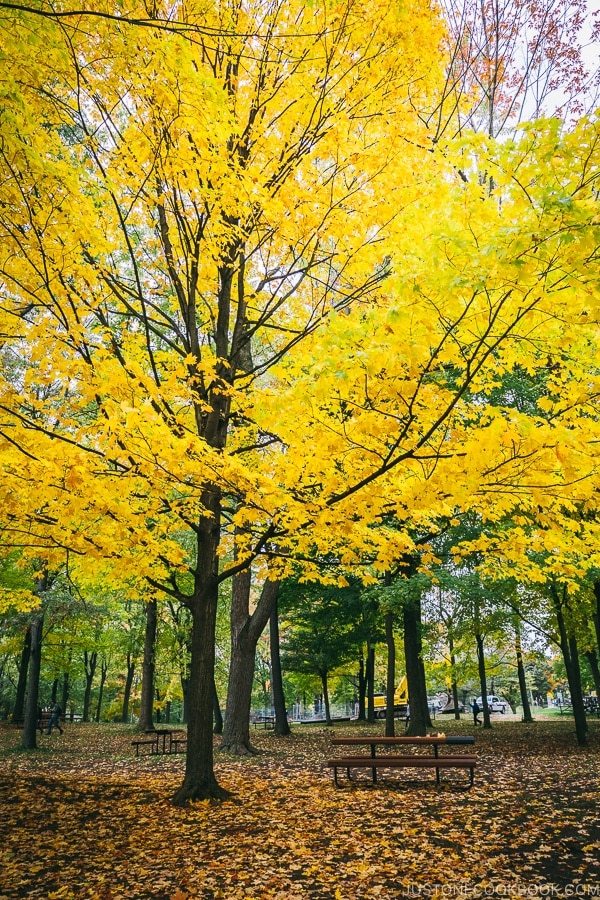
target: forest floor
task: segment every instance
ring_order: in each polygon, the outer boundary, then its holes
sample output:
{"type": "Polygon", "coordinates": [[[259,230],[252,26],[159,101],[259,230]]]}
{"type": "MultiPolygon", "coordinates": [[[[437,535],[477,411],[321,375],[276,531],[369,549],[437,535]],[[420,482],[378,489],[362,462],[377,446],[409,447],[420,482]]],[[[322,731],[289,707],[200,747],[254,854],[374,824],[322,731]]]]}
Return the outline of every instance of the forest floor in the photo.
{"type": "MultiPolygon", "coordinates": [[[[170,798],[183,779],[184,755],[135,757],[132,751],[133,728],[120,725],[67,724],[63,735],[41,736],[37,751],[20,750],[20,731],[0,724],[0,900],[20,898],[59,898],[66,900],[271,900],[354,900],[358,898],[600,897],[600,719],[590,719],[589,747],[577,747],[572,718],[541,719],[529,725],[494,716],[492,729],[477,728],[475,748],[478,759],[474,788],[468,789],[468,772],[457,770],[442,773],[442,787],[436,787],[433,770],[386,772],[377,786],[365,780],[336,789],[324,761],[331,755],[330,734],[380,732],[383,725],[296,726],[288,739],[258,729],[252,737],[262,754],[245,759],[216,755],[217,780],[232,793],[232,799],[219,804],[196,803],[184,809],[171,806],[170,798]]],[[[443,717],[434,727],[447,733],[474,733],[470,717],[459,722],[443,717]]]]}

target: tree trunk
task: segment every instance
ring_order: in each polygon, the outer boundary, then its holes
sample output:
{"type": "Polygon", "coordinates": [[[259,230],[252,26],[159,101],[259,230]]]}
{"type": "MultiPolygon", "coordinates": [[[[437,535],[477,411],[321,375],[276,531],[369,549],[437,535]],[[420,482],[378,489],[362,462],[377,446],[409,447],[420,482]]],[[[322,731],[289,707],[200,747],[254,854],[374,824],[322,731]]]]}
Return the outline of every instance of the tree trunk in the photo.
{"type": "Polygon", "coordinates": [[[325,712],[325,721],[327,726],[332,726],[329,695],[328,690],[328,673],[327,670],[320,672],[325,712]]]}
{"type": "Polygon", "coordinates": [[[564,614],[564,608],[567,597],[567,589],[563,586],[562,598],[555,584],[550,584],[550,592],[554,606],[559,635],[559,642],[565,665],[573,707],[577,741],[580,746],[587,746],[587,721],[582,701],[578,704],[575,699],[581,696],[581,688],[578,658],[574,665],[571,655],[571,645],[568,634],[564,614]]]}
{"type": "Polygon", "coordinates": [[[21,723],[24,718],[25,701],[27,681],[31,650],[32,630],[32,626],[30,623],[27,627],[20,658],[18,679],[15,700],[12,713],[12,718],[13,722],[21,723]]]}
{"type": "Polygon", "coordinates": [[[523,711],[523,721],[529,723],[534,721],[532,716],[526,682],[525,671],[523,661],[520,630],[518,624],[515,625],[515,649],[519,684],[523,711]]]}
{"type": "MultiPolygon", "coordinates": [[[[596,608],[592,615],[593,622],[596,636],[596,641],[599,657],[600,655],[600,580],[596,580],[593,585],[596,602],[596,608]]],[[[599,696],[599,701],[600,699],[600,693],[599,696]]]]}
{"type": "Polygon", "coordinates": [[[93,651],[88,654],[88,650],[84,651],[85,685],[82,721],[89,723],[92,685],[97,663],[97,651],[93,651]]]}
{"type": "Polygon", "coordinates": [[[592,618],[596,639],[596,650],[591,649],[588,656],[591,668],[595,686],[596,696],[600,703],[600,672],[599,668],[600,652],[600,580],[594,581],[594,593],[596,601],[596,607],[592,614],[592,618]]]}
{"type": "Polygon", "coordinates": [[[214,722],[213,733],[220,736],[223,732],[224,722],[219,700],[215,679],[213,677],[213,714],[214,722]]]}
{"type": "Polygon", "coordinates": [[[477,649],[477,655],[479,679],[482,701],[483,723],[483,727],[489,729],[492,727],[491,723],[489,707],[487,700],[487,685],[484,646],[484,639],[482,634],[477,633],[475,634],[477,649]]]}
{"type": "Polygon", "coordinates": [[[277,599],[275,600],[270,617],[270,633],[271,678],[275,716],[275,734],[281,736],[288,736],[291,732],[288,720],[284,692],[281,663],[277,599]]]}
{"type": "MultiPolygon", "coordinates": [[[[173,804],[184,807],[190,800],[223,799],[229,795],[218,783],[214,774],[213,715],[215,640],[219,579],[219,546],[221,533],[222,500],[220,488],[215,484],[208,484],[200,499],[202,511],[194,527],[196,538],[196,554],[193,595],[184,600],[192,615],[189,685],[186,709],[188,724],[186,763],[184,781],[173,797],[173,804]]],[[[230,337],[229,320],[232,286],[240,258],[241,242],[236,241],[230,248],[230,265],[219,266],[219,290],[215,342],[217,360],[215,387],[208,389],[202,401],[195,404],[195,414],[198,433],[214,450],[223,450],[226,446],[231,399],[221,385],[232,382],[237,366],[250,363],[251,341],[245,331],[245,305],[242,292],[237,299],[237,319],[232,338],[231,353],[228,348],[230,337]]],[[[192,353],[200,359],[200,348],[193,309],[190,305],[192,323],[188,331],[192,353]]],[[[170,241],[163,217],[161,225],[165,249],[168,256],[170,241]]],[[[244,288],[240,270],[236,282],[239,288],[244,288]]],[[[256,645],[261,629],[253,638],[256,645]]],[[[269,619],[267,614],[262,628],[269,619]]]]}
{"type": "Polygon", "coordinates": [[[455,670],[456,660],[454,652],[454,640],[452,631],[450,629],[448,635],[451,672],[451,685],[452,699],[454,707],[454,719],[459,721],[461,716],[459,707],[458,686],[456,679],[455,670]]]}
{"type": "Polygon", "coordinates": [[[248,639],[248,629],[250,614],[251,569],[249,567],[233,577],[230,619],[231,631],[231,645],[230,666],[223,737],[220,749],[238,755],[254,754],[258,751],[250,744],[249,723],[252,688],[255,665],[255,648],[248,639]]]}
{"type": "Polygon", "coordinates": [[[146,604],[146,621],[142,670],[142,683],[140,705],[140,711],[137,724],[137,730],[142,732],[154,729],[154,695],[155,659],[155,647],[157,628],[157,598],[152,598],[146,604]]]}
{"type": "Polygon", "coordinates": [[[23,749],[36,749],[38,710],[39,685],[41,666],[41,654],[44,616],[43,611],[35,619],[31,627],[31,639],[28,682],[24,713],[24,723],[21,745],[23,749]]]}
{"type": "Polygon", "coordinates": [[[577,735],[581,733],[585,736],[588,730],[586,714],[583,699],[583,695],[580,662],[577,641],[575,634],[571,633],[569,637],[569,648],[571,659],[571,666],[573,673],[573,680],[570,684],[571,692],[571,699],[577,735]]]}
{"type": "Polygon", "coordinates": [[[69,700],[70,682],[70,678],[69,671],[65,671],[63,674],[61,694],[61,700],[60,704],[63,711],[63,715],[67,715],[67,708],[69,700]]]}
{"type": "Polygon", "coordinates": [[[255,666],[256,645],[269,619],[278,595],[279,582],[268,580],[264,583],[259,601],[252,615],[249,614],[251,572],[249,568],[239,573],[234,577],[232,589],[231,620],[231,656],[225,720],[221,750],[240,755],[256,754],[257,750],[250,743],[249,725],[252,691],[255,666]]]}
{"type": "Polygon", "coordinates": [[[107,675],[108,666],[107,662],[104,658],[101,662],[101,671],[99,689],[98,697],[95,716],[95,722],[98,723],[100,722],[103,693],[107,675]]]}
{"type": "Polygon", "coordinates": [[[375,721],[374,694],[375,651],[375,647],[368,643],[367,650],[366,673],[367,701],[367,720],[372,725],[375,721]]]}
{"type": "Polygon", "coordinates": [[[366,709],[365,698],[367,687],[367,677],[365,669],[365,662],[361,650],[361,655],[359,661],[358,686],[358,710],[357,717],[359,721],[366,721],[366,709]]]}
{"type": "MultiPolygon", "coordinates": [[[[183,709],[182,720],[184,724],[188,724],[189,712],[189,677],[184,677],[182,674],[181,680],[183,699],[183,709]]],[[[213,705],[214,707],[214,700],[213,705]]],[[[220,715],[220,709],[219,712],[220,715]]],[[[221,729],[222,732],[222,726],[221,729]]]]}
{"type": "Polygon", "coordinates": [[[124,691],[121,718],[121,723],[128,723],[129,719],[129,709],[131,692],[135,670],[135,662],[132,658],[132,654],[128,650],[127,657],[127,672],[124,687],[124,691]]]}
{"type": "Polygon", "coordinates": [[[40,599],[40,606],[31,628],[31,639],[28,681],[24,711],[24,724],[22,736],[22,749],[35,749],[38,723],[39,684],[40,678],[44,615],[44,602],[43,598],[50,585],[50,578],[45,570],[35,585],[34,592],[40,599]]]}
{"type": "Polygon", "coordinates": [[[413,736],[425,735],[428,727],[432,725],[427,700],[427,696],[422,656],[421,615],[421,605],[419,600],[405,602],[403,613],[404,642],[406,670],[410,711],[410,719],[408,725],[407,734],[413,736]]]}
{"type": "Polygon", "coordinates": [[[385,735],[389,737],[395,737],[395,714],[394,701],[396,686],[396,650],[394,636],[394,616],[392,610],[388,609],[385,616],[385,625],[387,652],[386,705],[386,716],[385,735]]]}
{"type": "Polygon", "coordinates": [[[172,803],[177,806],[185,806],[190,800],[225,799],[230,794],[218,784],[214,772],[213,731],[213,702],[216,618],[218,601],[218,557],[216,551],[218,545],[220,521],[218,499],[212,494],[205,498],[206,507],[213,508],[213,516],[200,519],[198,529],[197,593],[189,603],[192,619],[190,674],[188,692],[188,722],[186,764],[183,783],[173,796],[172,803]]]}

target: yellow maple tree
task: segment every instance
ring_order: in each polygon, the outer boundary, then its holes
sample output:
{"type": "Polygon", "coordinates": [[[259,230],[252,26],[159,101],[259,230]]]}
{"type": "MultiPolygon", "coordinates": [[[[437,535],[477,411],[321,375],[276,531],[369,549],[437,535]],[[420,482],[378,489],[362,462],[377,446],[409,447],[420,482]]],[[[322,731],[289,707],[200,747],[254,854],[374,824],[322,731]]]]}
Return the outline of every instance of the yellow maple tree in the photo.
{"type": "Polygon", "coordinates": [[[279,439],[256,427],[255,411],[274,366],[330,317],[378,295],[385,270],[380,242],[399,211],[416,198],[428,141],[414,109],[435,86],[440,24],[427,4],[349,3],[185,3],[170,12],[133,7],[122,20],[110,6],[2,9],[1,255],[3,356],[1,385],[3,526],[6,534],[50,565],[59,565],[66,548],[115,580],[143,579],[189,605],[194,623],[187,769],[175,802],[223,794],[213,774],[211,719],[214,627],[218,583],[249,562],[281,527],[270,520],[288,491],[258,459],[260,449],[279,439]],[[228,524],[244,523],[247,536],[235,566],[220,567],[228,524]],[[183,591],[177,572],[192,576],[193,593],[183,591]],[[192,535],[195,549],[187,553],[179,537],[185,532],[192,535]]]}

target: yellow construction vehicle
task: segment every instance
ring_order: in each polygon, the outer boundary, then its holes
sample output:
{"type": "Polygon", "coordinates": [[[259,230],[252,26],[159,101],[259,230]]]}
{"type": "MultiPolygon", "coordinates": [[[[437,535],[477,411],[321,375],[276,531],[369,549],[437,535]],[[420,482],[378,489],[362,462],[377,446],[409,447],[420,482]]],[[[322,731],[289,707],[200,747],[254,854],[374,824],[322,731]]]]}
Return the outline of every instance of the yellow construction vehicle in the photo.
{"type": "MultiPolygon", "coordinates": [[[[405,716],[408,704],[408,698],[407,679],[404,675],[396,689],[394,696],[394,712],[395,716],[405,716]]],[[[386,714],[386,693],[376,693],[374,696],[374,708],[376,718],[385,718],[386,714]]]]}

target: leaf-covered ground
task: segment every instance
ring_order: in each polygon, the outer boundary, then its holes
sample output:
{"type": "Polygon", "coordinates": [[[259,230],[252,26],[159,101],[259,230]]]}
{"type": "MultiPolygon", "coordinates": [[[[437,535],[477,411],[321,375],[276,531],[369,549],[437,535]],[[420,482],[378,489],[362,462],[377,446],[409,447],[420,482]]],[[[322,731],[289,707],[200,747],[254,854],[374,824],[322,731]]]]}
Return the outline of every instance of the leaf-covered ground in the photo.
{"type": "MultiPolygon", "coordinates": [[[[443,786],[437,789],[433,770],[408,770],[385,774],[377,787],[366,781],[336,789],[323,762],[330,754],[330,729],[306,726],[285,740],[259,730],[253,737],[264,752],[253,760],[216,756],[219,782],[234,793],[232,800],[219,804],[197,803],[186,809],[172,807],[168,800],[183,778],[184,756],[134,758],[131,747],[132,729],[121,726],[67,725],[64,735],[42,736],[38,751],[20,751],[20,732],[0,725],[0,898],[81,898],[103,900],[207,900],[211,898],[258,900],[351,900],[355,898],[446,897],[600,897],[600,721],[591,719],[589,748],[579,749],[575,743],[572,720],[539,721],[531,725],[495,720],[493,730],[477,729],[475,749],[479,760],[474,787],[468,791],[466,771],[443,772],[443,786]]],[[[472,733],[470,723],[443,722],[445,732],[472,733]]],[[[337,725],[334,732],[360,732],[360,725],[337,725]]]]}

